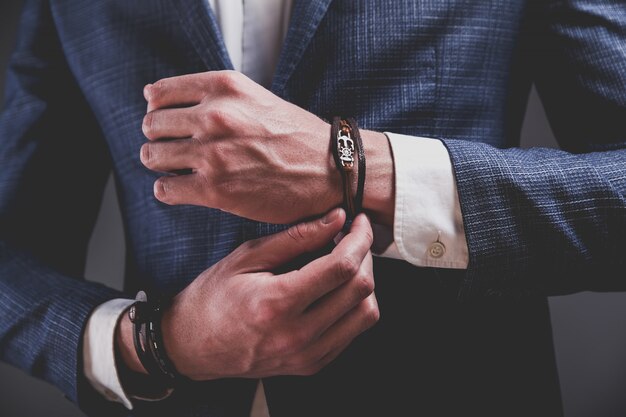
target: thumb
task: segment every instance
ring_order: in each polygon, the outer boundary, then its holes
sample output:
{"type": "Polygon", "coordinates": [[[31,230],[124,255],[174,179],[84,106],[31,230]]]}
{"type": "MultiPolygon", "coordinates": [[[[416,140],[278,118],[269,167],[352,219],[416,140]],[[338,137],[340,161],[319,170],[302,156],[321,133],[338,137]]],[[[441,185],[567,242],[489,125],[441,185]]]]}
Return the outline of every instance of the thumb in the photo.
{"type": "Polygon", "coordinates": [[[335,208],[321,218],[311,221],[299,223],[279,233],[247,242],[240,248],[246,252],[243,257],[242,262],[251,268],[258,271],[267,271],[275,269],[301,255],[321,249],[330,242],[341,230],[345,222],[345,211],[340,208],[335,208]]]}

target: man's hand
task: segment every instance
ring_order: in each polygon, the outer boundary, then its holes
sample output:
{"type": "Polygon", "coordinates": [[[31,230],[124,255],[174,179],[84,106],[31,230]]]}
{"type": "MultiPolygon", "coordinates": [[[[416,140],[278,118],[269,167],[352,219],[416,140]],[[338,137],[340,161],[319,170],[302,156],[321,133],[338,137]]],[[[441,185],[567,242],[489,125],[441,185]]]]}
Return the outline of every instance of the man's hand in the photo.
{"type": "MultiPolygon", "coordinates": [[[[340,354],[354,338],[377,322],[379,313],[375,297],[371,255],[372,231],[366,216],[360,214],[353,223],[351,230],[330,254],[314,260],[300,269],[280,275],[270,272],[300,255],[323,248],[340,231],[345,220],[345,212],[337,208],[323,219],[300,224],[278,234],[245,243],[223,260],[203,273],[174,299],[172,306],[165,313],[162,321],[165,349],[179,372],[197,381],[228,377],[248,377],[255,378],[279,375],[309,375],[317,372],[340,354]]],[[[125,361],[132,370],[143,371],[133,352],[130,324],[123,322],[118,331],[118,345],[125,361]]]]}
{"type": "MultiPolygon", "coordinates": [[[[186,175],[165,176],[156,181],[154,191],[156,198],[167,204],[191,204],[221,209],[246,218],[273,223],[292,223],[301,219],[319,215],[342,203],[341,177],[334,163],[330,149],[330,126],[318,117],[278,97],[243,75],[233,71],[218,71],[167,78],[145,87],[144,95],[148,103],[148,112],[143,121],[143,132],[150,141],[141,148],[141,160],[146,167],[159,172],[185,172],[186,175]]],[[[365,192],[365,206],[375,218],[385,217],[388,221],[393,212],[393,163],[389,146],[384,134],[362,131],[368,166],[368,176],[365,192]]]]}

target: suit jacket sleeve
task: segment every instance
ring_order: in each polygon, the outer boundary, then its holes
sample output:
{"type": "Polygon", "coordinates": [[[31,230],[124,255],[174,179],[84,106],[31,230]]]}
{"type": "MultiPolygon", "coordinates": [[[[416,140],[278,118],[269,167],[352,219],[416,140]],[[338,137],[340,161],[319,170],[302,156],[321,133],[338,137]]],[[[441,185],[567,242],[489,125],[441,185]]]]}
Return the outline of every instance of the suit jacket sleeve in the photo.
{"type": "Polygon", "coordinates": [[[462,290],[463,295],[500,295],[508,293],[533,292],[556,294],[585,290],[623,290],[626,286],[624,271],[626,247],[626,58],[626,9],[621,2],[578,0],[540,1],[530,9],[525,38],[521,45],[522,53],[539,92],[561,149],[498,149],[487,145],[458,140],[443,140],[449,151],[455,172],[469,249],[469,267],[462,290]]]}
{"type": "Polygon", "coordinates": [[[110,159],[100,131],[66,64],[54,29],[53,18],[45,1],[28,1],[24,8],[18,42],[9,66],[4,109],[0,117],[0,359],[57,386],[72,401],[78,402],[80,386],[86,398],[91,395],[82,375],[81,362],[81,344],[83,327],[91,311],[102,302],[121,296],[117,291],[82,280],[87,245],[97,213],[103,188],[110,169],[110,159]]]}

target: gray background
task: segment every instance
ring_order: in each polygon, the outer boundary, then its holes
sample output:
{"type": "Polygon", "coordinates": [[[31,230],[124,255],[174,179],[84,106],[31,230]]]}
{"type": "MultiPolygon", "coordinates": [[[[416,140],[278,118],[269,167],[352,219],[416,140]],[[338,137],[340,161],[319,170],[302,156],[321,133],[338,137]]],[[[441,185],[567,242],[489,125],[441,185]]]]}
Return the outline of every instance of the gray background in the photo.
{"type": "MultiPolygon", "coordinates": [[[[568,296],[551,298],[550,302],[557,358],[566,417],[603,417],[626,416],[626,293],[605,294],[582,293],[568,296]]],[[[0,364],[0,417],[70,417],[82,415],[56,389],[4,364],[0,364]]],[[[101,282],[121,289],[124,259],[124,243],[119,211],[117,206],[113,182],[109,181],[96,227],[90,243],[86,275],[89,280],[101,282]]],[[[556,147],[555,143],[535,92],[531,96],[523,132],[523,146],[556,147]]],[[[0,0],[0,79],[4,79],[7,57],[13,45],[21,0],[0,0]]]]}

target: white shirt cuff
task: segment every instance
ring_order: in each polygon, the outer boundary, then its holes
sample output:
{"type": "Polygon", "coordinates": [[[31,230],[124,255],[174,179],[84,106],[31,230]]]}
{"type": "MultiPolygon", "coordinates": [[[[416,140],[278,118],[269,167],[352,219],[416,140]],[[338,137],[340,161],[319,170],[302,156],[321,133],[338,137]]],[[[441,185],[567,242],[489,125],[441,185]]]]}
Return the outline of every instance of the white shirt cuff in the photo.
{"type": "MultiPolygon", "coordinates": [[[[389,140],[393,154],[395,170],[395,210],[392,242],[378,256],[402,259],[417,266],[462,269],[467,269],[469,258],[460,205],[452,165],[447,150],[440,140],[389,133],[385,132],[389,140]]],[[[378,226],[374,228],[375,240],[384,240],[385,229],[378,226]]]]}
{"type": "Polygon", "coordinates": [[[83,349],[84,371],[86,377],[93,387],[97,391],[110,401],[122,403],[127,409],[132,410],[133,406],[127,394],[123,390],[117,370],[115,356],[115,330],[118,322],[125,310],[133,304],[135,300],[125,299],[115,299],[98,306],[92,313],[87,323],[83,341],[83,349]]]}

